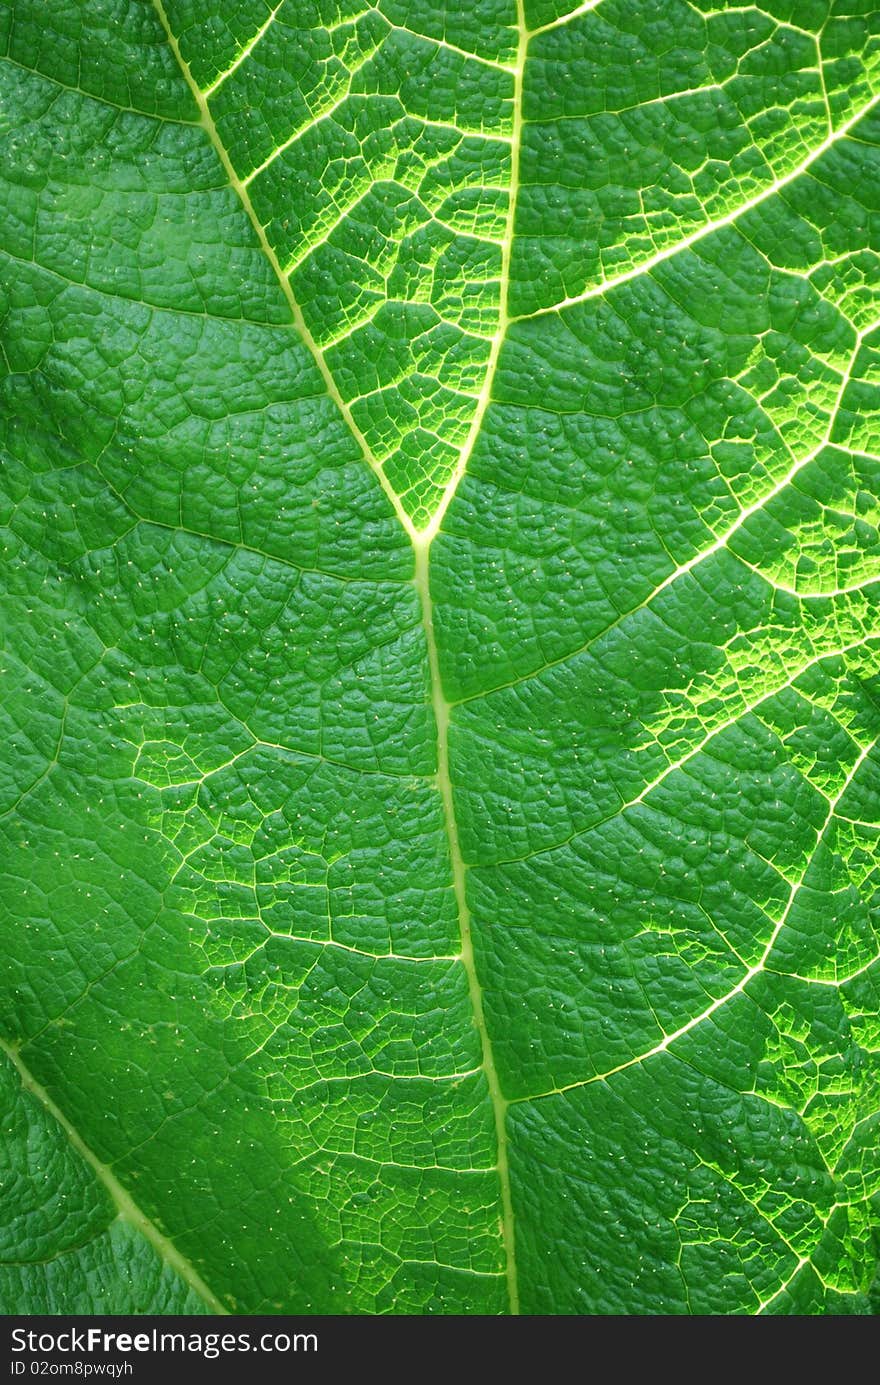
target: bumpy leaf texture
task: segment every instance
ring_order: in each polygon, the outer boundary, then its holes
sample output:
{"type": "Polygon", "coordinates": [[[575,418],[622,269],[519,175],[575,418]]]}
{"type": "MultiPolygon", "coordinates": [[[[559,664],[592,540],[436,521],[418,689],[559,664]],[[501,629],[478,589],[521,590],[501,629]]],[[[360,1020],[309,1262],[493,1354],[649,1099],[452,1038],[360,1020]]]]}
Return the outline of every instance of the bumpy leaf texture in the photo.
{"type": "Polygon", "coordinates": [[[880,647],[880,330],[880,12],[866,0],[375,0],[17,0],[1,6],[2,106],[3,935],[0,1022],[5,1132],[0,1300],[5,1310],[622,1314],[869,1313],[878,1190],[880,647]]]}

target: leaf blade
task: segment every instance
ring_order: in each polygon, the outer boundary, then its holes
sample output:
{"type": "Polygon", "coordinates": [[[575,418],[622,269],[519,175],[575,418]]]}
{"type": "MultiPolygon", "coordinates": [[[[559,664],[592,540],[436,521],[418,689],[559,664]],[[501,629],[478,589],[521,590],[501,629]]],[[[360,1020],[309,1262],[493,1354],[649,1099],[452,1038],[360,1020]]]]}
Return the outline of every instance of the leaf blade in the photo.
{"type": "MultiPolygon", "coordinates": [[[[117,0],[39,8],[19,0],[6,36],[17,70],[4,234],[14,272],[4,326],[7,658],[13,687],[3,788],[8,855],[3,1029],[64,1116],[233,1311],[526,1312],[867,1312],[876,1174],[876,936],[871,912],[876,836],[876,268],[871,181],[877,132],[868,23],[834,12],[704,15],[742,65],[736,79],[761,160],[743,204],[732,160],[671,229],[653,207],[652,252],[626,224],[606,247],[600,217],[566,242],[561,306],[542,262],[590,178],[548,203],[534,244],[540,141],[605,159],[628,116],[592,119],[582,61],[616,78],[607,26],[661,54],[663,157],[693,153],[669,122],[670,101],[697,127],[705,108],[680,90],[688,45],[659,52],[678,7],[656,0],[639,29],[632,4],[467,8],[384,4],[365,18],[320,13],[309,39],[362,71],[394,71],[394,53],[431,53],[426,73],[462,71],[461,102],[477,93],[499,197],[473,201],[489,163],[456,175],[455,235],[476,240],[503,206],[513,322],[498,292],[475,408],[440,399],[437,426],[459,428],[446,470],[421,457],[414,491],[364,460],[370,443],[339,381],[338,307],[362,311],[362,284],[306,326],[265,212],[224,141],[256,64],[275,52],[291,94],[300,78],[283,30],[304,6],[228,5],[220,47],[198,64],[198,8],[169,4],[171,23],[120,24],[117,0]],[[777,98],[803,116],[805,134],[766,118],[777,98]],[[175,69],[167,29],[193,68],[190,88],[175,69]],[[597,245],[614,282],[595,282],[597,245]],[[494,145],[523,151],[502,169],[494,145]]],[[[430,91],[407,91],[425,130],[444,128],[430,91]]],[[[451,339],[437,346],[437,379],[459,368],[451,339]]],[[[618,191],[644,166],[617,148],[618,191]]],[[[721,119],[701,132],[713,156],[730,133],[721,119]]],[[[634,129],[660,130],[653,95],[634,129]]],[[[400,94],[364,92],[369,117],[400,94]]],[[[403,313],[406,352],[422,327],[403,313]]]]}

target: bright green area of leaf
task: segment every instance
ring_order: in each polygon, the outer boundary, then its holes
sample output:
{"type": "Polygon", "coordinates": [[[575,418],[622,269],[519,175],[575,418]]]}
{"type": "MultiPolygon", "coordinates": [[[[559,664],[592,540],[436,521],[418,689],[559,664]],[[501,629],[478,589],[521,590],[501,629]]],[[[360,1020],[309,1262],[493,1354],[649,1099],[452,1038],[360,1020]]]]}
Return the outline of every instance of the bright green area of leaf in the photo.
{"type": "Polygon", "coordinates": [[[867,0],[772,0],[761,6],[680,0],[379,0],[166,0],[20,0],[1,6],[0,211],[3,706],[0,1016],[10,1153],[1,1186],[0,1306],[6,1311],[254,1311],[507,1313],[867,1313],[877,1263],[880,805],[880,428],[880,111],[880,15],[867,0]]]}

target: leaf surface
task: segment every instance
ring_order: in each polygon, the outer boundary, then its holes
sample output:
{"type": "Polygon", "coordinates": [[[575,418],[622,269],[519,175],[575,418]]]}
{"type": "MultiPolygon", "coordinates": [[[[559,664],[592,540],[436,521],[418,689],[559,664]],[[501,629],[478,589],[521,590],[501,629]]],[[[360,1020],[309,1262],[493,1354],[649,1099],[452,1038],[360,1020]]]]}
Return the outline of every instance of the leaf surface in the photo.
{"type": "Polygon", "coordinates": [[[379,0],[85,0],[20,0],[0,7],[4,62],[0,168],[3,726],[0,1017],[10,1140],[0,1293],[6,1311],[646,1314],[867,1313],[876,1264],[880,771],[878,424],[879,13],[861,0],[771,0],[762,7],[682,0],[379,0]]]}

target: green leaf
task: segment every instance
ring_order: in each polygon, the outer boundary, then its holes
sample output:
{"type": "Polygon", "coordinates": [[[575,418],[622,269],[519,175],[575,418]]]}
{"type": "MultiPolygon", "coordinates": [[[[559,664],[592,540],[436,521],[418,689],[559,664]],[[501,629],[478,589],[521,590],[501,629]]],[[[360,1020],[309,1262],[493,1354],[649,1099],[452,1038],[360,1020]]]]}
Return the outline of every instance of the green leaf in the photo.
{"type": "Polygon", "coordinates": [[[4,99],[0,109],[2,662],[0,1038],[8,1150],[0,1191],[3,1311],[636,1314],[868,1313],[876,1268],[880,1106],[880,676],[880,328],[880,14],[868,0],[586,0],[189,0],[17,0],[0,6],[4,99]]]}

